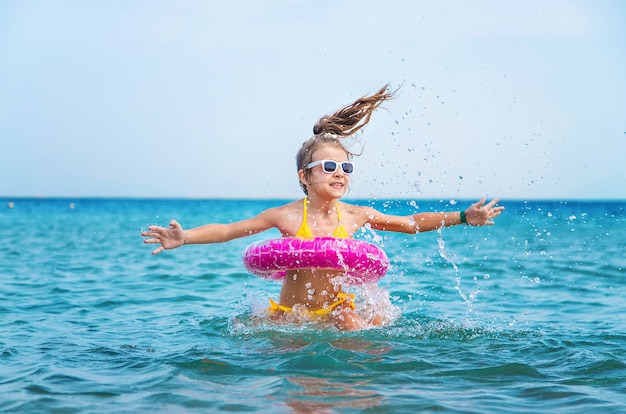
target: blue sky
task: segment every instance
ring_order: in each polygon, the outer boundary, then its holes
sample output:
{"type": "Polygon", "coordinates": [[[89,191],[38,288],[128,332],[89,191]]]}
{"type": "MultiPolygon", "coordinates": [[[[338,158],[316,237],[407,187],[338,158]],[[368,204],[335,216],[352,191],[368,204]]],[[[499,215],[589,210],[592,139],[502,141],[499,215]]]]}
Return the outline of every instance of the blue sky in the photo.
{"type": "Polygon", "coordinates": [[[455,198],[626,198],[626,24],[626,1],[601,1],[375,1],[110,1],[0,1],[0,196],[261,197],[300,198],[294,155],[318,118],[387,83],[399,89],[397,98],[378,111],[352,148],[363,151],[357,162],[349,197],[455,198]]]}

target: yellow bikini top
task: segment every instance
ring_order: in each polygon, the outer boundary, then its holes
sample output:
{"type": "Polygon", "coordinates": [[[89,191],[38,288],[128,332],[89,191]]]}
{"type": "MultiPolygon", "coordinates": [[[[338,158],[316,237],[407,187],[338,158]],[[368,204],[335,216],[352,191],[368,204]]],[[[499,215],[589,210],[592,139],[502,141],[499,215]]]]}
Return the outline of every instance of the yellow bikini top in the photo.
{"type": "MultiPolygon", "coordinates": [[[[307,222],[307,199],[305,196],[304,200],[303,215],[303,220],[301,225],[295,236],[295,237],[305,239],[310,239],[315,238],[307,222]]],[[[331,237],[340,238],[348,238],[349,236],[342,224],[341,214],[337,203],[336,207],[338,218],[338,226],[334,230],[331,237]]]]}

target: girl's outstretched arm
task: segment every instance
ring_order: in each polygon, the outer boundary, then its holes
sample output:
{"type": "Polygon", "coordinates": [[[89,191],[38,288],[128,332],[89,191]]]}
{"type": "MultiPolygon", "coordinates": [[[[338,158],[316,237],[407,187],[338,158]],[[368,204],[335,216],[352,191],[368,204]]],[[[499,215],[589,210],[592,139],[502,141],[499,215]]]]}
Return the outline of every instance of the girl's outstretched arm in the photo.
{"type": "Polygon", "coordinates": [[[481,200],[473,204],[463,211],[455,211],[444,213],[423,213],[415,214],[413,218],[417,227],[417,232],[429,231],[444,227],[455,226],[459,224],[468,224],[471,226],[494,226],[493,219],[499,216],[504,207],[495,205],[501,200],[495,198],[485,205],[485,200],[483,197],[481,200]]]}
{"type": "Polygon", "coordinates": [[[417,233],[435,230],[443,227],[447,227],[466,223],[473,226],[494,225],[493,219],[501,214],[504,207],[500,206],[496,206],[499,200],[495,199],[486,204],[484,198],[473,204],[466,210],[462,211],[440,212],[431,212],[419,213],[408,216],[393,216],[380,213],[372,209],[366,209],[367,213],[367,218],[365,221],[371,224],[372,228],[379,230],[408,233],[417,233]]]}
{"type": "Polygon", "coordinates": [[[493,219],[499,216],[504,207],[495,205],[500,201],[496,198],[485,205],[485,198],[471,205],[465,211],[432,213],[422,213],[416,214],[412,217],[417,227],[417,232],[422,232],[434,230],[443,227],[447,227],[462,224],[468,224],[474,226],[494,225],[493,219]]]}
{"type": "Polygon", "coordinates": [[[180,224],[175,220],[170,221],[168,228],[157,226],[149,226],[148,231],[142,232],[141,235],[146,238],[143,243],[152,244],[160,244],[161,246],[154,250],[151,254],[158,254],[165,250],[177,248],[185,244],[198,244],[217,243],[224,242],[258,233],[269,229],[275,226],[275,217],[280,214],[274,209],[269,209],[255,217],[241,221],[225,224],[209,224],[187,230],[184,230],[180,224]]]}

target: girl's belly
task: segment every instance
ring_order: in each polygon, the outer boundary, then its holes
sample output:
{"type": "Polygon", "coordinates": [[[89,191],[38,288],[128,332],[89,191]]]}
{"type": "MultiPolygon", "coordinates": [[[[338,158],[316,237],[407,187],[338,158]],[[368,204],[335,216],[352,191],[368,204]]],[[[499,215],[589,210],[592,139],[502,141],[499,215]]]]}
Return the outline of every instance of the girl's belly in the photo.
{"type": "Polygon", "coordinates": [[[341,271],[329,269],[300,269],[298,270],[288,271],[281,289],[280,300],[280,305],[292,307],[297,304],[304,305],[310,310],[314,310],[327,307],[337,301],[337,294],[342,291],[341,287],[334,279],[338,276],[343,275],[341,271]]]}

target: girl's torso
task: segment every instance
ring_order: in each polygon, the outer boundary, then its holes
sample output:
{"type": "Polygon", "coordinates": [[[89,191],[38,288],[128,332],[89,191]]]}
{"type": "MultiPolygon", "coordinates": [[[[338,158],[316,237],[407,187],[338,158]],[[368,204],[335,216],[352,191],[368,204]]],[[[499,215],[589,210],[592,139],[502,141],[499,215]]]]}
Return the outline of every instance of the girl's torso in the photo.
{"type": "MultiPolygon", "coordinates": [[[[300,237],[304,238],[323,237],[335,237],[350,238],[356,229],[362,226],[358,222],[357,208],[346,203],[332,202],[327,210],[321,212],[310,208],[306,199],[295,201],[281,208],[283,219],[279,228],[284,237],[300,237]]],[[[335,278],[343,273],[336,270],[311,268],[288,271],[281,289],[280,300],[280,305],[291,307],[298,304],[303,305],[309,310],[315,310],[328,307],[337,300],[338,293],[342,293],[342,289],[335,278]]]]}

